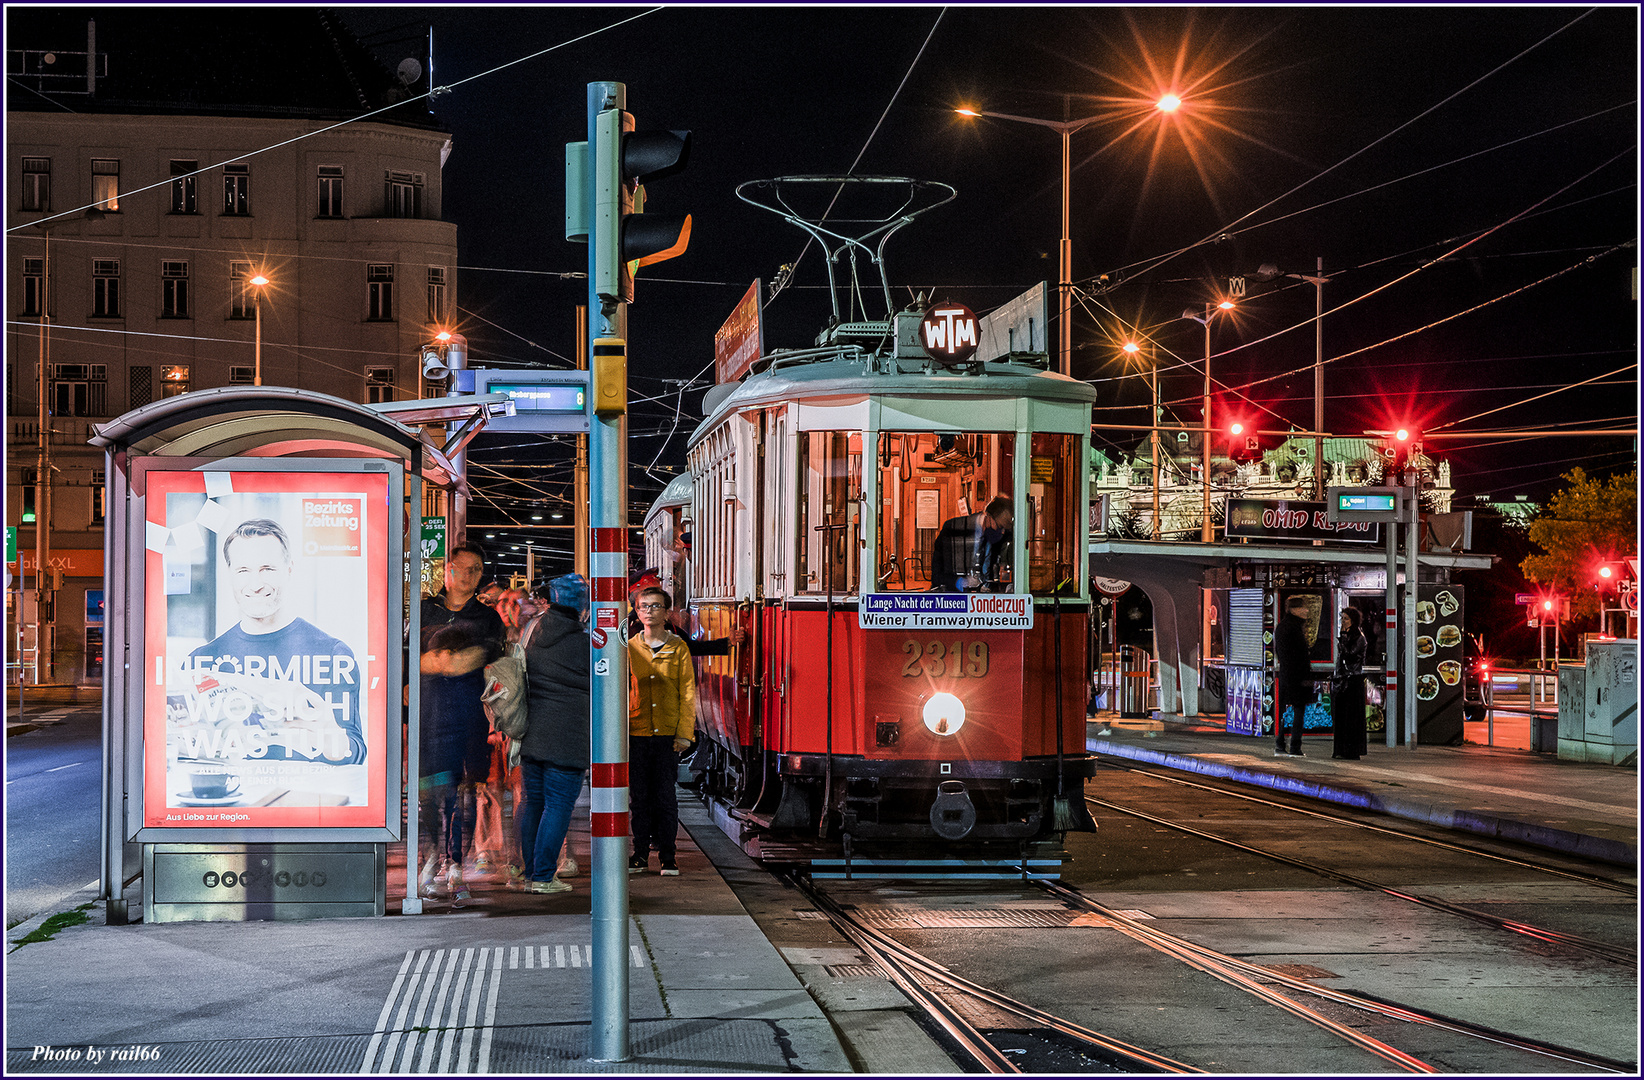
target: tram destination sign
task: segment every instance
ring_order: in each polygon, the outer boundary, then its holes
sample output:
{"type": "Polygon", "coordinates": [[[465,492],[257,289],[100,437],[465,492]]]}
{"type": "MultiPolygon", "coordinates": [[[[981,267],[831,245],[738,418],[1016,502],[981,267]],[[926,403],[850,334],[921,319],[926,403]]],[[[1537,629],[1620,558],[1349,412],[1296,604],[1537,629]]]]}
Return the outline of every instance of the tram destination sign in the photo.
{"type": "Polygon", "coordinates": [[[1377,544],[1381,539],[1381,525],[1373,522],[1357,521],[1330,522],[1327,503],[1316,501],[1233,499],[1229,501],[1225,534],[1229,538],[1308,541],[1318,539],[1354,543],[1377,544]]]}
{"type": "Polygon", "coordinates": [[[968,629],[1023,630],[1032,629],[1034,610],[1031,596],[1017,594],[908,592],[904,593],[867,593],[860,596],[858,608],[859,622],[863,629],[968,629]]]}

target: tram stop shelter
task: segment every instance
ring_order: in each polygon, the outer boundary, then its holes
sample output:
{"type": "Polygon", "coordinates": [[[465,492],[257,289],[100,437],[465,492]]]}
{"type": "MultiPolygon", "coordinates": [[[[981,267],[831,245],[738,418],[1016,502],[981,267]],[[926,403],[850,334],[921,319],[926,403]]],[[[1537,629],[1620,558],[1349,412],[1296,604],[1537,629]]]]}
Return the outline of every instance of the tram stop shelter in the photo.
{"type": "Polygon", "coordinates": [[[403,647],[419,635],[420,520],[424,485],[460,490],[464,480],[452,459],[492,415],[513,412],[502,395],[393,403],[380,409],[290,387],[234,386],[169,397],[98,426],[90,443],[105,449],[107,657],[104,693],[101,890],[111,924],[129,920],[123,886],[141,874],[144,921],[287,919],[385,914],[387,844],[417,842],[417,800],[405,804],[403,778],[418,776],[418,650],[403,647]],[[448,425],[449,439],[415,425],[448,425]],[[401,686],[409,685],[403,730],[401,686]]]}
{"type": "MultiPolygon", "coordinates": [[[[1211,544],[1093,537],[1089,549],[1091,576],[1121,579],[1144,591],[1152,605],[1161,715],[1197,716],[1208,710],[1225,709],[1229,732],[1259,735],[1271,731],[1271,701],[1263,700],[1273,672],[1270,643],[1264,641],[1289,594],[1316,596],[1321,618],[1313,655],[1315,679],[1327,680],[1334,661],[1336,613],[1349,604],[1365,612],[1372,641],[1380,643],[1387,571],[1385,553],[1378,545],[1326,542],[1319,546],[1234,540],[1211,544]]],[[[1488,570],[1495,560],[1489,555],[1427,549],[1419,554],[1418,601],[1445,590],[1460,599],[1462,588],[1451,581],[1455,570],[1488,570]]],[[[1419,700],[1418,741],[1443,743],[1449,726],[1461,731],[1461,686],[1440,683],[1446,693],[1431,701],[1419,700]]],[[[1378,646],[1367,661],[1364,672],[1379,683],[1385,672],[1378,646]]],[[[1396,583],[1402,588],[1408,577],[1408,558],[1399,552],[1396,583]]],[[[1328,711],[1316,718],[1310,708],[1307,727],[1329,724],[1328,711]]],[[[1460,636],[1444,650],[1461,654],[1460,636]]],[[[1447,656],[1436,651],[1431,665],[1443,663],[1447,656]]]]}

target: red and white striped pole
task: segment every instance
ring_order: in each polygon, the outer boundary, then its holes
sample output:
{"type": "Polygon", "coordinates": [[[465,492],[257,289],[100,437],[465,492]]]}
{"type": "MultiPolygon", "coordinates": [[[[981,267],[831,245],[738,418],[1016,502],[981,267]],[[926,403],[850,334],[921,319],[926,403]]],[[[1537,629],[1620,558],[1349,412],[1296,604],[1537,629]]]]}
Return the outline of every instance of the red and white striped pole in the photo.
{"type": "MultiPolygon", "coordinates": [[[[1402,716],[1399,706],[1398,594],[1397,567],[1398,522],[1385,522],[1381,527],[1386,530],[1385,630],[1383,651],[1385,676],[1383,708],[1386,746],[1393,749],[1397,744],[1398,717],[1402,716]]],[[[1399,492],[1398,497],[1402,506],[1403,492],[1399,492]]]]}

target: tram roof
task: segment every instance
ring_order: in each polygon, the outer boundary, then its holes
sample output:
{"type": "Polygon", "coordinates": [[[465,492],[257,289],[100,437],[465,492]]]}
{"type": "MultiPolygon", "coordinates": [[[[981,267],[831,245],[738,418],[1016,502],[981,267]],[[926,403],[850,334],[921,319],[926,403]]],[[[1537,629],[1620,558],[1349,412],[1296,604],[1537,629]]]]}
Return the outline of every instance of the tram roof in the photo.
{"type": "Polygon", "coordinates": [[[645,516],[645,521],[649,522],[658,510],[687,504],[691,501],[693,489],[693,478],[689,472],[683,472],[670,481],[653,503],[645,516]]]}
{"type": "Polygon", "coordinates": [[[899,396],[981,398],[1030,398],[1056,402],[1094,403],[1098,397],[1092,385],[1058,373],[1018,364],[988,362],[964,374],[929,374],[921,372],[884,372],[876,369],[885,357],[865,352],[855,355],[842,352],[828,358],[795,360],[785,365],[781,352],[761,359],[767,366],[730,389],[730,384],[710,390],[704,401],[706,415],[689,440],[691,447],[731,414],[748,407],[805,399],[852,397],[899,396]]]}

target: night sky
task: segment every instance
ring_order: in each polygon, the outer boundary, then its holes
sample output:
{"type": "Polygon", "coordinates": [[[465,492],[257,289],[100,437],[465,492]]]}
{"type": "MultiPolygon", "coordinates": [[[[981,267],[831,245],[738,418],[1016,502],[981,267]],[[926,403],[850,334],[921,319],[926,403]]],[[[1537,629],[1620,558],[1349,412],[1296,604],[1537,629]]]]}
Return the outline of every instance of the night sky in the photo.
{"type": "MultiPolygon", "coordinates": [[[[1145,382],[1122,366],[1117,346],[1138,327],[1156,342],[1169,417],[1199,422],[1201,328],[1180,317],[1267,262],[1296,273],[1326,262],[1324,341],[1326,365],[1326,428],[1343,435],[1405,422],[1418,429],[1636,424],[1637,16],[1636,8],[991,8],[665,8],[458,88],[432,106],[455,145],[445,171],[445,218],[460,224],[460,301],[475,366],[568,365],[584,283],[556,276],[586,270],[586,247],[563,240],[563,144],[583,139],[586,83],[623,80],[639,128],[690,128],[694,139],[688,171],[650,186],[651,210],[695,215],[690,252],[643,271],[629,316],[634,398],[667,395],[636,407],[631,427],[634,504],[646,505],[682,461],[705,381],[679,398],[676,386],[712,362],[712,336],[753,278],[768,282],[807,245],[799,231],[735,199],[739,182],[792,174],[856,171],[946,181],[960,196],[893,239],[886,256],[898,305],[924,289],[984,312],[1056,272],[1060,184],[1058,134],[1026,124],[955,116],[955,106],[1060,120],[1069,94],[1073,118],[1103,118],[1073,137],[1073,278],[1109,286],[1089,292],[1076,320],[1074,374],[1097,384],[1099,421],[1146,423],[1145,382]],[[1551,389],[1625,368],[1599,383],[1521,404],[1551,389]],[[1184,107],[1166,118],[1151,103],[1171,90],[1184,107]],[[674,401],[685,413],[671,437],[674,401]]],[[[340,8],[343,19],[391,69],[405,56],[425,56],[425,26],[434,26],[434,84],[447,85],[648,10],[593,6],[577,8],[340,8]]],[[[1312,423],[1313,286],[1283,279],[1250,287],[1234,319],[1216,324],[1217,419],[1240,411],[1275,429],[1312,423]]],[[[1627,438],[1428,444],[1452,461],[1459,493],[1543,499],[1575,464],[1602,473],[1636,460],[1627,438]]],[[[765,308],[767,348],[807,346],[828,315],[824,266],[813,246],[788,289],[765,308]]],[[[569,496],[565,452],[496,435],[474,457],[506,472],[549,461],[532,482],[569,496]]]]}

